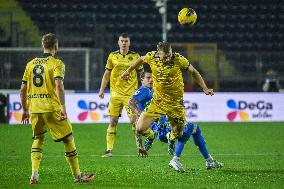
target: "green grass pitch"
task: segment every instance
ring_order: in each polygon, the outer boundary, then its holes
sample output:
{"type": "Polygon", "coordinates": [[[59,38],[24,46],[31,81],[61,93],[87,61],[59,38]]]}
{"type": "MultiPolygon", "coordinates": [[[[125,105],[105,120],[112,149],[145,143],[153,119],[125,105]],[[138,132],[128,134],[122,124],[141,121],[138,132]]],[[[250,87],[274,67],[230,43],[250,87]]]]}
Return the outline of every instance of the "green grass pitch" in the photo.
{"type": "Polygon", "coordinates": [[[191,140],[187,143],[182,156],[182,163],[186,169],[186,173],[179,173],[167,167],[171,158],[167,153],[167,145],[157,141],[149,152],[149,157],[144,159],[136,157],[135,141],[129,124],[119,124],[117,137],[112,158],[100,158],[106,147],[105,135],[107,124],[78,124],[73,126],[75,140],[80,159],[81,171],[96,172],[95,182],[81,184],[73,183],[70,171],[64,157],[63,144],[53,142],[47,133],[40,173],[40,184],[31,187],[28,182],[31,173],[30,158],[30,150],[32,142],[32,132],[29,125],[23,126],[0,125],[0,188],[14,189],[31,188],[93,188],[145,188],[149,189],[156,188],[226,188],[284,188],[284,123],[199,123],[210,152],[215,159],[224,163],[224,168],[217,170],[206,170],[204,160],[191,140]]]}

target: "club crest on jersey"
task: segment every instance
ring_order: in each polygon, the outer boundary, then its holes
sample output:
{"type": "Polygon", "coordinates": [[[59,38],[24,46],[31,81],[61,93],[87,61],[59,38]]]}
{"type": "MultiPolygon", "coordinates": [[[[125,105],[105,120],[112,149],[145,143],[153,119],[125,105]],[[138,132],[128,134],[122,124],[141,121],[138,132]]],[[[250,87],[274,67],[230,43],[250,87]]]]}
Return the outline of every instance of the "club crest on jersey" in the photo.
{"type": "Polygon", "coordinates": [[[129,61],[133,60],[133,57],[128,57],[128,60],[131,60],[129,61]]]}
{"type": "Polygon", "coordinates": [[[65,73],[65,69],[63,67],[62,72],[63,76],[65,73]]]}

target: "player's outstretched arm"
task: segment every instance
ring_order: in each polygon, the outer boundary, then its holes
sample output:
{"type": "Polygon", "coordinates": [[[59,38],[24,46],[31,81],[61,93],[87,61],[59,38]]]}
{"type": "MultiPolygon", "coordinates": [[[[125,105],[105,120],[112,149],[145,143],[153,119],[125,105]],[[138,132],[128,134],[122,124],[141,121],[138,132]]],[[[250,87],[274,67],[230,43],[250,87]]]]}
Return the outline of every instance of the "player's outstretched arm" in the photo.
{"type": "Polygon", "coordinates": [[[136,131],[135,137],[137,149],[137,156],[140,157],[144,158],[145,156],[145,158],[148,157],[148,153],[144,148],[143,144],[142,143],[142,134],[136,131]]]}
{"type": "Polygon", "coordinates": [[[129,101],[129,107],[130,107],[132,111],[134,111],[137,117],[137,119],[138,119],[141,113],[141,111],[138,107],[137,104],[137,100],[132,97],[129,101]]]}
{"type": "Polygon", "coordinates": [[[144,58],[140,57],[124,72],[121,76],[121,79],[126,80],[128,80],[128,77],[131,72],[136,69],[142,65],[143,65],[144,61],[143,63],[143,59],[144,58]]]}
{"type": "Polygon", "coordinates": [[[111,71],[107,69],[106,69],[103,76],[101,83],[101,85],[99,93],[99,97],[103,99],[104,97],[104,92],[107,85],[110,79],[111,71]]]}
{"type": "Polygon", "coordinates": [[[202,89],[206,95],[212,95],[210,96],[214,95],[213,89],[209,89],[206,84],[204,80],[198,71],[197,71],[191,64],[188,68],[189,75],[190,73],[197,82],[202,89]]]}
{"type": "Polygon", "coordinates": [[[27,101],[27,85],[26,83],[22,83],[21,87],[20,92],[21,103],[23,108],[23,113],[21,123],[24,124],[28,124],[29,122],[29,111],[27,101]]]}

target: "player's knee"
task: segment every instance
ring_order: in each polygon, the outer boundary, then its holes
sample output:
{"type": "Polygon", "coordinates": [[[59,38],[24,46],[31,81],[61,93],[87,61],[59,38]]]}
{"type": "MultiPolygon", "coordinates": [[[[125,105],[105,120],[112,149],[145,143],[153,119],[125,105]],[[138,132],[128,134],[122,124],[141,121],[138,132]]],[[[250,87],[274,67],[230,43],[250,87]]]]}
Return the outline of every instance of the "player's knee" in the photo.
{"type": "Polygon", "coordinates": [[[116,127],[118,123],[118,118],[114,117],[111,117],[110,121],[109,126],[114,127],[116,127]]]}
{"type": "Polygon", "coordinates": [[[136,116],[132,116],[131,118],[130,116],[130,123],[133,124],[131,125],[135,127],[136,120],[136,116]]]}
{"type": "Polygon", "coordinates": [[[180,142],[186,143],[190,138],[191,134],[187,132],[183,132],[183,135],[179,138],[178,139],[179,143],[180,142]]]}
{"type": "Polygon", "coordinates": [[[179,131],[177,134],[177,138],[181,138],[183,135],[183,131],[179,131]]]}
{"type": "Polygon", "coordinates": [[[139,127],[136,127],[136,132],[137,134],[141,134],[141,136],[144,132],[144,129],[139,127]]]}
{"type": "Polygon", "coordinates": [[[40,134],[42,135],[38,135],[34,137],[34,140],[38,140],[39,142],[43,144],[45,140],[45,134],[40,134]]]}
{"type": "Polygon", "coordinates": [[[73,138],[72,134],[68,136],[63,138],[62,141],[65,143],[67,143],[73,140],[73,138]]]}
{"type": "Polygon", "coordinates": [[[192,135],[201,135],[201,130],[199,126],[195,125],[194,129],[193,127],[192,135]]]}
{"type": "Polygon", "coordinates": [[[181,138],[183,134],[183,131],[174,131],[173,134],[175,137],[176,138],[181,138]]]}
{"type": "Polygon", "coordinates": [[[193,140],[196,146],[198,146],[206,144],[206,142],[204,138],[201,133],[201,129],[198,127],[197,127],[196,131],[193,135],[192,133],[193,140]]]}

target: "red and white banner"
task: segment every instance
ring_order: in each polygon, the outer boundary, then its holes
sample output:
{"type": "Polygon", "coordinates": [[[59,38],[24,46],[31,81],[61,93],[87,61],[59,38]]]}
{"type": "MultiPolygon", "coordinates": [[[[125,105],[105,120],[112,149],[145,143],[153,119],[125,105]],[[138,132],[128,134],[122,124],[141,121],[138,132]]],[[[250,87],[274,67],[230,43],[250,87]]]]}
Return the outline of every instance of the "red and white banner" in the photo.
{"type": "MultiPolygon", "coordinates": [[[[284,93],[217,93],[213,96],[207,96],[203,93],[184,93],[184,103],[186,110],[187,121],[198,122],[243,122],[241,121],[254,122],[284,121],[284,93]]],[[[72,94],[66,94],[66,104],[68,117],[72,123],[108,123],[110,118],[107,116],[108,110],[109,94],[105,94],[105,99],[100,99],[97,93],[76,93],[72,94]]],[[[10,94],[9,101],[9,123],[14,124],[20,123],[22,112],[22,106],[21,106],[19,94],[10,94]]],[[[124,109],[122,115],[120,118],[119,122],[129,122],[129,120],[125,110],[124,109]]]]}

